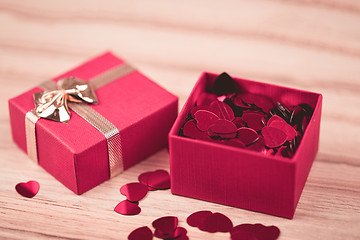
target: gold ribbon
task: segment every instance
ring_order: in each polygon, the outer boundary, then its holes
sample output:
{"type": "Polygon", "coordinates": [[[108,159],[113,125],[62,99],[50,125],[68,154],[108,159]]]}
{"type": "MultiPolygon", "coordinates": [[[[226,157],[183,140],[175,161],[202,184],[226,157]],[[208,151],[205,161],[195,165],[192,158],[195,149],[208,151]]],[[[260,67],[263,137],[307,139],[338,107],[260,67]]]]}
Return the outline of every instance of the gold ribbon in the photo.
{"type": "Polygon", "coordinates": [[[123,64],[115,67],[98,75],[90,80],[91,86],[86,82],[72,77],[61,80],[57,83],[51,80],[43,83],[39,86],[44,92],[35,94],[35,103],[36,107],[27,113],[25,117],[25,123],[27,150],[28,156],[37,163],[38,161],[36,134],[36,123],[40,117],[61,122],[67,122],[70,118],[70,113],[69,108],[79,115],[104,135],[107,141],[108,154],[110,174],[110,178],[123,171],[123,164],[121,144],[121,137],[118,129],[114,125],[88,105],[87,103],[96,103],[97,99],[95,94],[91,87],[92,86],[95,90],[134,71],[133,67],[127,64],[123,64]]]}

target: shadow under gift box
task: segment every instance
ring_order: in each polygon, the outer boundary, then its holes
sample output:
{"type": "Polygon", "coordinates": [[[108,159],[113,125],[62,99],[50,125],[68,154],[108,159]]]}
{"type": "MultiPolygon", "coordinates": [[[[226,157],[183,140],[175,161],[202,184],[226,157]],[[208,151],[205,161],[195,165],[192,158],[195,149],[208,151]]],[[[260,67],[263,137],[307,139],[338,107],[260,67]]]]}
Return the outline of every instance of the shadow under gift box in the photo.
{"type": "Polygon", "coordinates": [[[240,90],[251,93],[269,96],[275,102],[279,102],[287,106],[291,106],[306,103],[313,108],[314,112],[295,155],[291,159],[277,156],[267,156],[261,153],[250,150],[179,136],[179,131],[184,123],[185,119],[201,93],[212,88],[215,80],[218,75],[210,73],[203,73],[191,93],[173,126],[169,134],[170,167],[171,175],[171,192],[175,194],[251,210],[288,218],[293,218],[295,210],[313,162],[318,150],[322,100],[321,94],[236,78],[234,78],[240,90]]]}
{"type": "MultiPolygon", "coordinates": [[[[169,131],[177,115],[178,98],[156,84],[138,71],[135,70],[95,90],[99,103],[88,105],[114,125],[119,131],[121,139],[121,152],[124,170],[143,160],[167,145],[169,131]]],[[[76,194],[81,194],[105,181],[110,178],[107,141],[104,135],[83,118],[71,110],[71,117],[68,123],[62,123],[40,118],[36,124],[36,132],[38,156],[38,164],[76,194]]],[[[43,90],[36,87],[8,101],[13,140],[24,152],[28,151],[26,142],[25,119],[25,114],[34,108],[33,94],[43,90]]],[[[64,77],[75,76],[86,81],[113,68],[123,65],[124,61],[109,53],[105,53],[60,76],[54,78],[54,82],[64,77]]]]}

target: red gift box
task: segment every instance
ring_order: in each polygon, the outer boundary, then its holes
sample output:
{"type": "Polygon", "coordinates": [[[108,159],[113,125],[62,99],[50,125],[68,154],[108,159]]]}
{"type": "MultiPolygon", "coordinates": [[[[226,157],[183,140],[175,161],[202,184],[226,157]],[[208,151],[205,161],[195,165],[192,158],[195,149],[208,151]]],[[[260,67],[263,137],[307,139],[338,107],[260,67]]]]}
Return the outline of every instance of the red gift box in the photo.
{"type": "Polygon", "coordinates": [[[322,95],[315,93],[268,84],[238,78],[234,78],[237,85],[246,92],[268,96],[275,102],[280,102],[288,106],[292,106],[305,103],[311,106],[315,110],[295,154],[291,159],[277,156],[268,156],[262,153],[217,143],[179,136],[179,132],[190,110],[194,106],[200,94],[212,88],[215,80],[218,75],[209,73],[203,73],[191,93],[173,126],[169,134],[170,167],[171,173],[171,192],[175,194],[251,210],[288,218],[293,218],[294,213],[311,167],[318,150],[320,123],[322,103],[322,95]]]}
{"type": "Polygon", "coordinates": [[[42,118],[37,120],[34,129],[35,149],[30,149],[28,140],[29,136],[25,118],[28,113],[35,107],[33,97],[34,93],[43,92],[42,88],[36,87],[15,98],[9,100],[9,108],[13,140],[25,152],[29,153],[35,150],[38,163],[64,185],[77,194],[81,194],[105,181],[110,178],[112,165],[117,164],[117,172],[125,170],[159,150],[167,145],[167,139],[168,133],[177,115],[178,98],[162,88],[135,69],[132,68],[122,60],[108,52],[87,62],[72,70],[53,79],[56,83],[59,79],[72,76],[87,81],[97,78],[97,87],[95,91],[99,104],[86,104],[97,117],[94,125],[90,115],[87,120],[72,110],[70,120],[66,123],[57,122],[42,118]],[[118,133],[104,133],[97,129],[96,121],[100,128],[104,122],[116,129],[118,133]],[[116,153],[116,159],[110,154],[110,150],[116,153]]]}

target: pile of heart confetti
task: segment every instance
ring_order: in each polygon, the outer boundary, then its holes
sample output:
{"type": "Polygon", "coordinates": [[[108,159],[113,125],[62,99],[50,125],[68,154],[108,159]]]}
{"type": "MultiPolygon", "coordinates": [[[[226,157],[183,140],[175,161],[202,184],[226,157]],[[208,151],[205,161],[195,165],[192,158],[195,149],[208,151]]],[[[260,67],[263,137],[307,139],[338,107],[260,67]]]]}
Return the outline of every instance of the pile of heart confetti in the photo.
{"type": "MultiPolygon", "coordinates": [[[[280,230],[275,226],[265,226],[261,224],[241,224],[234,227],[231,220],[226,216],[220,213],[213,213],[210,211],[197,211],[188,216],[187,221],[188,225],[199,228],[200,230],[211,233],[221,232],[226,233],[230,233],[231,240],[276,240],[280,234],[280,230]]],[[[185,240],[190,239],[187,235],[187,230],[183,227],[178,227],[178,218],[174,216],[165,216],[155,220],[152,224],[155,230],[154,233],[148,226],[141,227],[134,230],[129,234],[128,239],[131,240],[151,240],[154,236],[161,239],[174,240],[172,239],[185,240]]]]}
{"type": "Polygon", "coordinates": [[[241,148],[245,148],[268,155],[273,155],[290,158],[294,155],[313,113],[313,109],[309,105],[304,103],[294,106],[287,107],[279,102],[274,103],[270,98],[264,95],[254,94],[239,91],[233,79],[227,73],[221,73],[214,82],[213,92],[205,92],[200,95],[196,102],[196,106],[191,109],[179,133],[180,136],[224,144],[241,148]]]}
{"type": "Polygon", "coordinates": [[[120,214],[125,215],[136,215],[140,213],[141,209],[139,206],[139,201],[144,198],[147,194],[150,189],[150,191],[161,190],[165,190],[170,188],[170,176],[168,172],[164,170],[155,170],[157,171],[141,173],[138,178],[139,182],[134,182],[123,185],[120,189],[120,193],[128,198],[120,202],[114,209],[114,211],[120,214]]]}

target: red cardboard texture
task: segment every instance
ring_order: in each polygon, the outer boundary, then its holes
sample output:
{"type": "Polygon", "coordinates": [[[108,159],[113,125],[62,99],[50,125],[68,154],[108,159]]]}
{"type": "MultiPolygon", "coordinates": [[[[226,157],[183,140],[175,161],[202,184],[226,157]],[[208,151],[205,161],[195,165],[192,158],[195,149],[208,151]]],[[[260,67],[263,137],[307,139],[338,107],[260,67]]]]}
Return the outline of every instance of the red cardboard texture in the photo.
{"type": "Polygon", "coordinates": [[[215,80],[218,75],[204,72],[196,84],[173,126],[169,134],[170,167],[171,173],[171,193],[251,210],[288,218],[293,218],[295,210],[313,162],[318,151],[320,123],[322,102],[322,95],[315,93],[268,84],[238,78],[234,79],[239,88],[246,92],[268,96],[275,102],[280,102],[288,106],[304,103],[309,105],[315,110],[295,155],[291,158],[284,158],[277,156],[267,156],[261,153],[246,149],[178,136],[181,127],[200,94],[212,88],[215,80]]]}
{"type": "MultiPolygon", "coordinates": [[[[138,71],[134,71],[94,91],[100,103],[89,105],[118,128],[122,143],[122,153],[124,169],[128,168],[151,155],[167,145],[167,135],[177,115],[178,98],[165,90],[149,79],[138,71]]],[[[109,168],[106,137],[90,124],[71,110],[71,120],[66,124],[40,118],[36,124],[36,129],[38,156],[38,161],[40,165],[68,188],[77,194],[81,194],[103,182],[109,178],[109,168]]],[[[25,133],[25,114],[34,108],[33,94],[43,90],[36,87],[8,101],[13,140],[23,151],[27,152],[25,133]]],[[[86,81],[116,66],[123,64],[125,62],[108,52],[91,60],[72,70],[53,79],[55,82],[61,78],[72,76],[80,78],[86,81]]]]}

